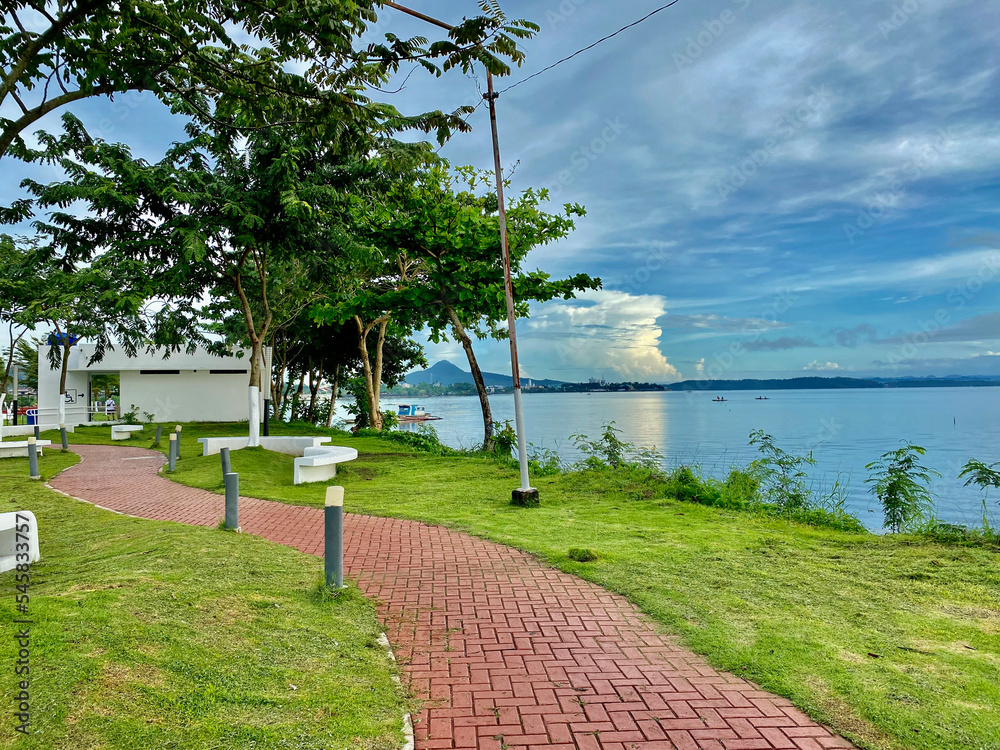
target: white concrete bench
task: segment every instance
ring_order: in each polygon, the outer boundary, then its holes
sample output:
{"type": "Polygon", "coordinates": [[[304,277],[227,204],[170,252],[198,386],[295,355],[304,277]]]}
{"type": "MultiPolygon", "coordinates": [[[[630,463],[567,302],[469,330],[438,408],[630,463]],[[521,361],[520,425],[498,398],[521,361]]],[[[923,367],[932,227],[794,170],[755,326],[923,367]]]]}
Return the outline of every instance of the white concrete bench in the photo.
{"type": "MultiPolygon", "coordinates": [[[[306,448],[318,447],[331,441],[331,437],[299,436],[261,436],[259,439],[261,447],[271,451],[296,456],[303,456],[306,448]]],[[[240,450],[247,447],[250,438],[245,436],[236,437],[201,438],[197,441],[203,445],[203,456],[217,455],[224,446],[232,451],[240,450]]]]}
{"type": "Polygon", "coordinates": [[[131,432],[144,431],[144,426],[140,425],[116,424],[111,426],[111,436],[112,440],[125,440],[131,437],[131,432]]]}
{"type": "Polygon", "coordinates": [[[336,476],[336,467],[338,463],[354,460],[359,456],[356,449],[346,447],[330,446],[320,446],[305,449],[303,456],[294,459],[293,481],[295,485],[329,480],[336,476]]]}
{"type": "MultiPolygon", "coordinates": [[[[8,441],[6,442],[0,442],[0,458],[21,457],[27,457],[29,453],[28,448],[29,443],[26,441],[8,441]]],[[[51,441],[38,439],[36,443],[38,455],[42,455],[43,447],[51,445],[51,441]]]]}
{"type": "Polygon", "coordinates": [[[40,558],[37,522],[33,513],[26,511],[0,513],[0,573],[16,569],[18,562],[17,553],[27,554],[27,560],[23,556],[20,563],[30,563],[37,562],[40,558]],[[17,544],[27,544],[27,549],[18,549],[17,544]]]}
{"type": "MultiPolygon", "coordinates": [[[[0,433],[5,437],[30,436],[34,434],[35,426],[22,424],[15,426],[7,425],[0,428],[0,433]]],[[[39,431],[59,430],[59,424],[39,424],[39,431]]],[[[67,433],[73,433],[76,427],[72,424],[66,424],[67,433]]]]}

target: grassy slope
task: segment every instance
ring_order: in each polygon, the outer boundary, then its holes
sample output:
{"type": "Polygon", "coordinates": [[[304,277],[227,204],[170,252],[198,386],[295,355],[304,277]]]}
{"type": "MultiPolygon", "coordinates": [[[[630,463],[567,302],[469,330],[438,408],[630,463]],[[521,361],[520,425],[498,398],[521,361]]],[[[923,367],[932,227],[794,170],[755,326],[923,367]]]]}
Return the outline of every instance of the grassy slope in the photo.
{"type": "MultiPolygon", "coordinates": [[[[376,641],[379,631],[373,605],[352,589],[334,601],[323,601],[316,592],[321,564],[316,559],[253,537],[124,517],[66,498],[27,480],[24,459],[0,459],[0,510],[31,509],[40,522],[42,560],[31,568],[32,659],[32,740],[16,735],[10,709],[0,723],[0,746],[71,750],[147,748],[338,748],[396,749],[402,744],[401,716],[406,707],[391,679],[394,666],[376,641]]],[[[16,642],[0,638],[1,694],[13,697],[16,642]]],[[[0,575],[0,613],[8,624],[14,618],[14,573],[0,575]]],[[[75,455],[49,451],[40,463],[46,479],[77,460],[75,455]]]]}
{"type": "MultiPolygon", "coordinates": [[[[451,526],[536,553],[551,564],[624,594],[718,666],[757,681],[866,747],[932,750],[995,750],[1000,747],[1000,559],[995,551],[927,544],[903,537],[858,536],[681,503],[658,496],[657,488],[625,473],[570,475],[538,479],[544,505],[529,511],[508,506],[509,490],[517,484],[515,473],[481,459],[419,456],[397,445],[370,439],[339,438],[336,443],[357,446],[363,457],[343,466],[336,482],[346,487],[349,511],[408,517],[451,526]],[[596,563],[577,564],[566,557],[569,547],[590,547],[601,556],[596,563]]],[[[232,453],[243,494],[303,504],[322,504],[322,485],[291,486],[292,457],[270,455],[264,463],[253,453],[232,453]]],[[[197,435],[235,433],[239,427],[191,427],[183,433],[185,457],[173,479],[220,492],[219,458],[195,456],[197,435]]],[[[148,437],[131,443],[149,445],[148,437]]]]}

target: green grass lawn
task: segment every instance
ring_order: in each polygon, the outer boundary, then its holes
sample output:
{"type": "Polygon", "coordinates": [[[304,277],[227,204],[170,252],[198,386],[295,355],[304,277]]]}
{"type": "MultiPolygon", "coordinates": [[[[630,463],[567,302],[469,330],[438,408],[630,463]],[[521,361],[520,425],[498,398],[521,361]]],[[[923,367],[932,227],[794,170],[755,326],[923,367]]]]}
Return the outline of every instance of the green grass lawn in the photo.
{"type": "MultiPolygon", "coordinates": [[[[409,518],[445,525],[532,552],[548,563],[623,594],[717,666],[762,684],[868,749],[998,750],[1000,739],[1000,557],[995,550],[934,544],[916,538],[849,534],[759,516],[682,503],[663,496],[662,487],[636,472],[593,472],[538,478],[542,507],[516,510],[509,505],[510,490],[519,483],[515,472],[486,459],[419,454],[389,441],[339,436],[334,443],[357,447],[362,457],[339,468],[348,511],[409,518]],[[592,563],[573,562],[567,552],[573,547],[594,549],[600,557],[592,563]]],[[[298,504],[322,505],[324,485],[292,486],[292,456],[244,451],[231,454],[243,494],[298,504]]],[[[186,426],[183,433],[182,459],[173,480],[215,491],[223,490],[218,456],[200,457],[197,436],[245,433],[245,425],[186,426]]],[[[106,442],[95,427],[78,433],[76,439],[106,442]]],[[[149,446],[149,435],[123,443],[149,446]]],[[[288,435],[307,428],[274,429],[288,435]]]]}
{"type": "MultiPolygon", "coordinates": [[[[34,511],[40,524],[42,560],[31,569],[31,738],[15,734],[12,701],[17,692],[13,668],[18,647],[13,637],[15,573],[0,574],[0,612],[7,625],[0,646],[1,692],[9,701],[0,721],[0,747],[72,750],[224,749],[265,748],[386,750],[402,746],[402,716],[408,705],[392,680],[394,666],[377,642],[380,631],[373,606],[353,588],[336,598],[320,595],[321,560],[257,538],[214,530],[126,518],[64,497],[28,479],[25,459],[1,459],[0,464],[0,509],[34,511]]],[[[50,449],[39,463],[45,479],[77,461],[77,456],[50,449]]]]}

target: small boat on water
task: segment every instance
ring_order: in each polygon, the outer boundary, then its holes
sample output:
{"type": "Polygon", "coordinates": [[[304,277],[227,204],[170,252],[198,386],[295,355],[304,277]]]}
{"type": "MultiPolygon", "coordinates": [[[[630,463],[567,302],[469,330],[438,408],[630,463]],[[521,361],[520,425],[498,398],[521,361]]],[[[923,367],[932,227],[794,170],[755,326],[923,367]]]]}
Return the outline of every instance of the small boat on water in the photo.
{"type": "Polygon", "coordinates": [[[756,397],[756,400],[769,400],[769,397],[756,397]]]}
{"type": "Polygon", "coordinates": [[[441,420],[442,418],[429,414],[424,406],[403,404],[399,404],[398,409],[397,418],[400,423],[409,422],[420,422],[441,420]]]}
{"type": "Polygon", "coordinates": [[[725,402],[728,400],[720,396],[717,397],[712,400],[715,402],[725,402]]]}

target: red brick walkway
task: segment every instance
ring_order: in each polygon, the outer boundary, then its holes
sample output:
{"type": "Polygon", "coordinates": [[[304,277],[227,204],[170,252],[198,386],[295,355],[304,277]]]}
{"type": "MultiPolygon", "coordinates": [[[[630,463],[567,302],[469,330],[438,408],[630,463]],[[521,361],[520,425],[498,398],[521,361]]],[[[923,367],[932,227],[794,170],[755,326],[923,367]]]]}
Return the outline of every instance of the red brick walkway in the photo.
{"type": "MultiPolygon", "coordinates": [[[[592,584],[547,567],[523,553],[459,533],[410,521],[350,515],[345,519],[345,567],[364,592],[377,599],[386,630],[415,694],[426,702],[415,724],[417,748],[608,750],[700,750],[852,748],[851,744],[810,720],[788,702],[738,678],[718,671],[662,634],[626,600],[592,584]]],[[[50,483],[63,492],[113,510],[145,518],[215,527],[225,513],[222,496],[183,486],[157,475],[163,456],[143,449],[105,446],[73,446],[83,460],[50,483]]],[[[244,531],[321,556],[322,552],[322,510],[241,497],[240,520],[244,531]]]]}

